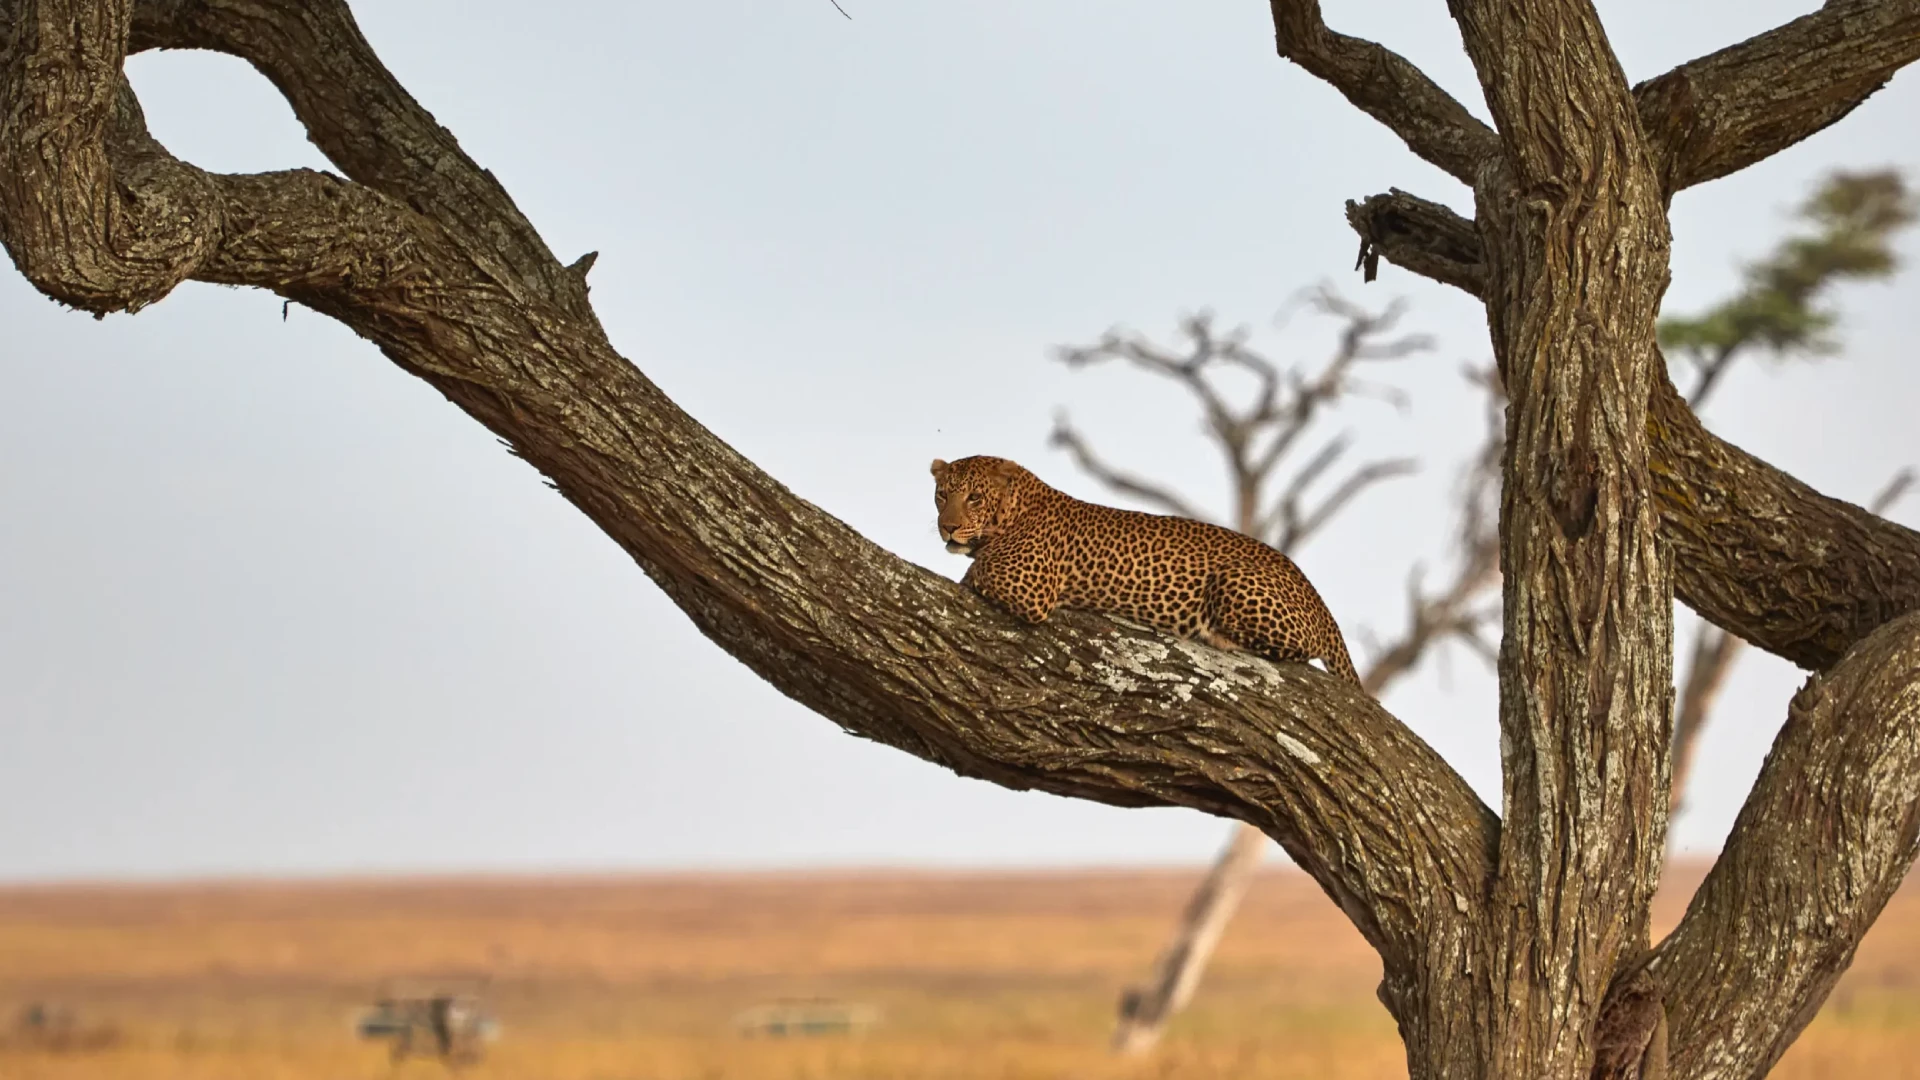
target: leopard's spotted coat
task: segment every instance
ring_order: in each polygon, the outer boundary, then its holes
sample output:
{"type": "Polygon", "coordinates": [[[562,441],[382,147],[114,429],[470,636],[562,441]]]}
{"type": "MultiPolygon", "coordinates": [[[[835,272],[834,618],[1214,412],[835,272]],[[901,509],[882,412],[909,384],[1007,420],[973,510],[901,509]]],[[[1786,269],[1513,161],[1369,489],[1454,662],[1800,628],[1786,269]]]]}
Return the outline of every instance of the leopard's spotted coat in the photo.
{"type": "Polygon", "coordinates": [[[1125,618],[1222,648],[1246,650],[1279,661],[1322,661],[1331,672],[1358,684],[1359,680],[1338,627],[1319,594],[1289,557],[1257,540],[1214,524],[1090,504],[1051,488],[1026,469],[1006,459],[976,455],[953,462],[933,461],[939,534],[949,550],[974,559],[962,582],[1028,622],[1042,622],[1058,607],[1088,609],[1125,618]]]}

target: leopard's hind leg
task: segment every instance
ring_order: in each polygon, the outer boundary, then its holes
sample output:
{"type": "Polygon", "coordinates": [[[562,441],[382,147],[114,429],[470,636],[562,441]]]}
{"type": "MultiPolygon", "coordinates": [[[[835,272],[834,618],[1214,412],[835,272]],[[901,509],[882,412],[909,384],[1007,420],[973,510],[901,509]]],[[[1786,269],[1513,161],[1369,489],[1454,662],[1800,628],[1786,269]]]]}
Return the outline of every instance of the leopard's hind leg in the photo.
{"type": "Polygon", "coordinates": [[[1198,636],[1212,645],[1252,652],[1276,661],[1306,663],[1316,660],[1329,665],[1330,658],[1318,655],[1304,626],[1306,613],[1293,610],[1289,597],[1277,584],[1269,567],[1234,562],[1218,569],[1207,578],[1203,602],[1204,627],[1198,636]]]}

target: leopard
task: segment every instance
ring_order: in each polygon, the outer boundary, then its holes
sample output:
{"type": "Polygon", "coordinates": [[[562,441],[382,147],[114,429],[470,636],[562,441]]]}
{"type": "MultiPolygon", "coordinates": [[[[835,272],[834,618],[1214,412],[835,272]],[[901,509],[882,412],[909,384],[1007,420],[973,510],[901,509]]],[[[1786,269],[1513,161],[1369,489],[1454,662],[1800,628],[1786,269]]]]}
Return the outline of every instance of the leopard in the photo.
{"type": "Polygon", "coordinates": [[[1318,592],[1291,558],[1254,538],[1210,522],[1099,505],[1068,496],[1010,459],[973,455],[953,461],[933,460],[938,534],[949,552],[972,559],[960,582],[1028,624],[1043,623],[1059,608],[1091,610],[1225,650],[1249,652],[1279,662],[1320,663],[1331,675],[1361,684],[1337,623],[1318,592]]]}

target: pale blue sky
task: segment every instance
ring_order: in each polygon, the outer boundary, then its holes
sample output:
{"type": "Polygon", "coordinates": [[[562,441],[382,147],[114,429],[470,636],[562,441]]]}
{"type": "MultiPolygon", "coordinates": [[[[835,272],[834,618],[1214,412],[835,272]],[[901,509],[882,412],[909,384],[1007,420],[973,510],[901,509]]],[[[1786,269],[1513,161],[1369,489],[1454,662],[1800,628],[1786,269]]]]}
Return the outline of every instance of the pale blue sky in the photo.
{"type": "MultiPolygon", "coordinates": [[[[191,285],[144,313],[97,322],[46,303],[9,269],[0,272],[0,370],[10,390],[0,449],[0,879],[406,870],[1191,861],[1210,856],[1226,827],[1189,811],[1123,811],[993,788],[858,740],[780,697],[700,636],[637,569],[483,430],[334,323],[261,293],[191,285]]],[[[1428,472],[1365,501],[1300,556],[1364,657],[1364,627],[1395,628],[1408,564],[1444,554],[1446,492],[1480,421],[1456,371],[1487,353],[1483,315],[1465,298],[1390,268],[1362,287],[1341,202],[1397,186],[1468,209],[1468,195],[1323,86],[1273,56],[1265,4],[949,3],[846,1],[852,22],[825,3],[361,3],[364,31],[400,78],[507,187],[563,260],[597,248],[593,296],[617,346],[690,411],[797,491],[910,560],[958,577],[931,530],[926,460],[985,452],[1015,457],[1072,492],[1096,495],[1043,440],[1062,404],[1116,462],[1152,469],[1219,505],[1225,486],[1183,400],[1123,372],[1065,373],[1047,351],[1120,322],[1160,332],[1193,307],[1256,326],[1278,356],[1319,358],[1327,330],[1302,319],[1275,333],[1269,319],[1292,291],[1325,278],[1372,305],[1403,294],[1442,349],[1392,371],[1414,408],[1358,407],[1342,418],[1375,453],[1418,453],[1428,472]]],[[[1845,291],[1848,353],[1820,366],[1738,371],[1708,415],[1716,429],[1828,491],[1861,499],[1920,451],[1913,429],[1917,277],[1845,291]]],[[[1906,74],[1832,131],[1749,172],[1678,198],[1672,309],[1697,307],[1733,284],[1737,259],[1763,251],[1812,180],[1831,167],[1920,166],[1920,81],[1906,74]]],[[[181,157],[223,171],[323,164],[266,82],[228,57],[168,53],[130,65],[156,135],[181,157]]],[[[1691,848],[1719,843],[1801,676],[1781,661],[1747,655],[1701,756],[1710,776],[1678,828],[1691,848]]],[[[1768,2],[1600,5],[1632,79],[1643,78],[1816,6],[1768,2]]],[[[1387,701],[1498,805],[1492,678],[1469,655],[1399,685],[1387,701]]],[[[1485,114],[1440,0],[1328,3],[1335,27],[1385,40],[1485,114]]]]}

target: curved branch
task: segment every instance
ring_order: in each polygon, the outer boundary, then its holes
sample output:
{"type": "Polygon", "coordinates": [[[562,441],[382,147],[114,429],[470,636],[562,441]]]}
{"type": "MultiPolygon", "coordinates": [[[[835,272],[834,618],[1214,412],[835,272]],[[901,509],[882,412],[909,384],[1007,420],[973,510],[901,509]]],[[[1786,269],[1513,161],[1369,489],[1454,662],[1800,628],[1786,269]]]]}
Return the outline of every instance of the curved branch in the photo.
{"type": "Polygon", "coordinates": [[[164,296],[209,258],[223,229],[220,202],[201,174],[173,160],[148,137],[138,105],[121,72],[127,4],[84,5],[77,10],[30,7],[0,14],[0,47],[13,46],[0,81],[0,200],[0,233],[22,273],[56,299],[99,315],[111,310],[135,310],[164,296]]]}
{"type": "Polygon", "coordinates": [[[344,0],[135,0],[129,44],[132,53],[152,49],[208,49],[248,61],[282,93],[318,149],[348,177],[442,223],[483,257],[499,262],[498,275],[531,286],[578,317],[591,318],[582,277],[565,273],[493,175],[470,159],[456,141],[391,75],[365,40],[344,0]]]}
{"type": "Polygon", "coordinates": [[[1642,125],[1655,149],[1668,194],[1734,173],[1801,141],[1839,120],[1884,85],[1896,71],[1920,58],[1920,0],[1830,0],[1821,9],[1738,44],[1684,64],[1634,88],[1642,125]]]}
{"type": "Polygon", "coordinates": [[[1815,1013],[1854,956],[1855,949],[1920,852],[1920,613],[1889,622],[1862,641],[1825,675],[1811,677],[1790,706],[1789,716],[1718,860],[1673,933],[1657,948],[1650,968],[1665,987],[1672,1077],[1763,1077],[1815,1013]]]}
{"type": "MultiPolygon", "coordinates": [[[[1280,540],[1273,545],[1284,551],[1294,550],[1312,537],[1359,495],[1375,484],[1419,471],[1417,462],[1409,457],[1369,461],[1351,472],[1316,506],[1303,516],[1299,515],[1300,492],[1290,489],[1275,513],[1282,513],[1279,523],[1268,525],[1266,535],[1276,535],[1280,540]]],[[[1312,479],[1304,469],[1293,487],[1303,486],[1312,479]]]]}
{"type": "Polygon", "coordinates": [[[25,276],[50,297],[97,314],[140,309],[189,279],[261,286],[291,297],[350,282],[358,288],[398,284],[419,272],[421,243],[435,235],[432,225],[375,192],[308,169],[249,175],[210,174],[173,158],[148,132],[136,97],[120,72],[115,50],[98,46],[124,37],[124,5],[82,5],[77,12],[50,5],[29,9],[35,53],[10,59],[2,73],[9,110],[0,119],[0,216],[0,237],[25,276]]]}
{"type": "Polygon", "coordinates": [[[1416,1028],[1441,1015],[1431,983],[1458,977],[1498,831],[1493,815],[1435,752],[1355,687],[1301,665],[1278,666],[1067,611],[1041,627],[1022,627],[969,591],[890,555],[771,479],[679,410],[586,322],[521,278],[502,279],[499,260],[370,189],[309,173],[219,179],[162,159],[178,183],[161,184],[140,171],[147,159],[118,160],[105,111],[122,91],[126,0],[8,0],[0,15],[27,19],[32,50],[0,57],[9,112],[0,117],[0,154],[35,165],[73,153],[79,173],[37,167],[0,171],[0,235],[21,266],[52,267],[32,279],[49,293],[73,283],[98,310],[130,307],[186,274],[275,288],[337,318],[497,434],[636,560],[702,632],[778,689],[859,736],[885,743],[972,777],[1123,806],[1181,805],[1257,824],[1314,876],[1382,953],[1404,1022],[1416,1028]],[[166,197],[212,221],[156,274],[132,258],[152,246],[114,202],[166,197]],[[299,243],[320,235],[357,238],[361,262],[326,262],[327,249],[299,243]],[[309,221],[331,207],[331,232],[309,221]],[[330,271],[297,275],[307,258],[330,271]]]}
{"type": "Polygon", "coordinates": [[[1207,521],[1206,516],[1169,489],[1112,467],[1096,455],[1076,429],[1061,416],[1056,418],[1055,426],[1049,437],[1049,445],[1067,450],[1077,466],[1113,491],[1158,507],[1173,515],[1207,521]]]}
{"type": "Polygon", "coordinates": [[[1334,87],[1354,105],[1396,133],[1414,153],[1470,186],[1481,162],[1499,149],[1495,133],[1406,59],[1376,43],[1331,31],[1322,19],[1318,0],[1272,0],[1271,7],[1278,53],[1334,87]]]}
{"type": "Polygon", "coordinates": [[[1667,379],[1657,378],[1648,403],[1655,493],[1662,515],[1662,538],[1674,552],[1677,596],[1712,623],[1809,670],[1824,670],[1875,629],[1903,613],[1920,610],[1920,534],[1854,505],[1825,495],[1707,431],[1667,379]]]}

